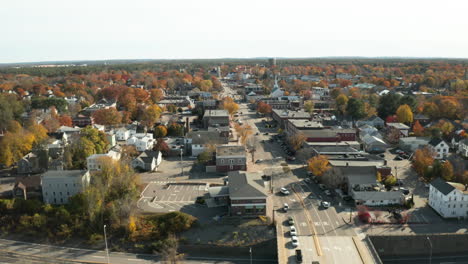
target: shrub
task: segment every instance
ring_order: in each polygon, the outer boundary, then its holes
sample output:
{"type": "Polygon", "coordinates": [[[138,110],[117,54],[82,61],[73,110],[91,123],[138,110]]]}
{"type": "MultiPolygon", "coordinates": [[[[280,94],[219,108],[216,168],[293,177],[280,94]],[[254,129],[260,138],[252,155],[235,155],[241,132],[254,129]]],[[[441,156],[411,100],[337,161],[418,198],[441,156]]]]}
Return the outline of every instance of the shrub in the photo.
{"type": "Polygon", "coordinates": [[[98,243],[99,242],[103,241],[104,238],[103,235],[94,233],[92,234],[91,234],[88,240],[88,243],[92,245],[94,245],[98,243]]]}

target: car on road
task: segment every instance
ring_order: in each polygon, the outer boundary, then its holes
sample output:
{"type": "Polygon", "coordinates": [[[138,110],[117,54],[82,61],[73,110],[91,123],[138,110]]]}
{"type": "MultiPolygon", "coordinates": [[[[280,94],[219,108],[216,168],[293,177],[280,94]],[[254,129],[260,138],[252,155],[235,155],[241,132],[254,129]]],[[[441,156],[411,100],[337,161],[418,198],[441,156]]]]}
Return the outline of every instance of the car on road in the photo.
{"type": "Polygon", "coordinates": [[[332,194],[330,190],[324,190],[324,192],[327,196],[331,196],[332,194]]]}
{"type": "Polygon", "coordinates": [[[408,189],[400,187],[400,191],[405,195],[408,195],[410,192],[408,189]]]}
{"type": "Polygon", "coordinates": [[[292,216],[288,216],[288,224],[291,226],[293,226],[295,222],[294,221],[293,217],[292,216]]]}
{"type": "Polygon", "coordinates": [[[326,209],[330,207],[330,202],[326,201],[321,201],[321,206],[326,209]]]}
{"type": "Polygon", "coordinates": [[[259,159],[254,162],[257,164],[258,164],[264,161],[262,160],[264,159],[259,159]]]}
{"type": "Polygon", "coordinates": [[[302,251],[299,249],[298,249],[294,252],[296,252],[296,262],[298,263],[302,263],[303,259],[302,255],[302,251]]]}
{"type": "Polygon", "coordinates": [[[305,177],[304,182],[309,183],[311,183],[311,179],[310,178],[306,178],[305,177]]]}
{"type": "Polygon", "coordinates": [[[299,242],[297,236],[292,236],[291,238],[291,242],[293,246],[294,247],[295,247],[299,246],[299,242]]]}
{"type": "Polygon", "coordinates": [[[269,133],[267,132],[265,132],[264,135],[269,135],[269,133]]]}
{"type": "Polygon", "coordinates": [[[297,236],[297,232],[295,226],[290,226],[290,235],[293,236],[297,236]]]}
{"type": "Polygon", "coordinates": [[[318,185],[321,190],[326,190],[326,186],[324,184],[320,184],[318,185]]]}
{"type": "Polygon", "coordinates": [[[319,178],[316,176],[312,176],[311,178],[314,183],[318,184],[319,182],[319,178]]]}
{"type": "Polygon", "coordinates": [[[287,161],[294,161],[297,159],[295,157],[291,156],[287,156],[286,160],[287,158],[287,161]]]}
{"type": "Polygon", "coordinates": [[[403,160],[404,159],[400,156],[396,156],[394,159],[394,160],[399,161],[403,160]]]}
{"type": "Polygon", "coordinates": [[[314,199],[315,198],[313,194],[314,193],[310,193],[308,196],[309,199],[314,199]]]}
{"type": "Polygon", "coordinates": [[[289,190],[285,189],[287,188],[282,187],[280,190],[280,192],[284,195],[289,195],[290,194],[289,190]]]}
{"type": "Polygon", "coordinates": [[[289,205],[286,203],[284,203],[283,207],[283,211],[286,212],[289,210],[289,205]]]}
{"type": "Polygon", "coordinates": [[[259,131],[258,133],[257,131],[255,135],[259,135],[259,131]]]}

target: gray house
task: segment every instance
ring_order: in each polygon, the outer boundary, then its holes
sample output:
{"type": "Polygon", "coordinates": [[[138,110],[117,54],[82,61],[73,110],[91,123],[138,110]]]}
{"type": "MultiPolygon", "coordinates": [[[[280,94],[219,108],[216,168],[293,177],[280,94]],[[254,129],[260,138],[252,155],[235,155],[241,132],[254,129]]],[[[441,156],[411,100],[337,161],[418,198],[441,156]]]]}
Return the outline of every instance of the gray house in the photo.
{"type": "Polygon", "coordinates": [[[384,120],[379,117],[374,115],[374,116],[361,120],[357,121],[356,124],[359,127],[365,125],[369,125],[381,129],[379,128],[383,128],[385,124],[384,120]]]}

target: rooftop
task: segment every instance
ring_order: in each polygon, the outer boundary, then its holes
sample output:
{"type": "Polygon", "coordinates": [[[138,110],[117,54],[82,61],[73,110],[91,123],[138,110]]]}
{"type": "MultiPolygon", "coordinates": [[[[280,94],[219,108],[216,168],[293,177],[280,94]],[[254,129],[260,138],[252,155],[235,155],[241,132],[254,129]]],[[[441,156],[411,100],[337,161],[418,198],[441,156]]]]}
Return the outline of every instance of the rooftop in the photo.
{"type": "Polygon", "coordinates": [[[306,119],[311,117],[309,113],[302,110],[296,111],[280,109],[273,109],[272,111],[282,118],[302,118],[306,119]]]}
{"type": "Polygon", "coordinates": [[[267,192],[265,187],[264,182],[261,177],[261,173],[255,172],[236,171],[232,172],[229,172],[228,176],[229,178],[228,187],[229,185],[229,196],[232,198],[261,197],[267,197],[267,192]]]}
{"type": "Polygon", "coordinates": [[[228,111],[226,110],[205,110],[204,117],[228,117],[229,115],[228,111]]]}
{"type": "Polygon", "coordinates": [[[53,170],[49,170],[42,175],[42,178],[56,178],[75,177],[80,177],[86,174],[87,172],[88,171],[80,170],[59,170],[55,171],[53,170]]]}
{"type": "MultiPolygon", "coordinates": [[[[294,119],[288,121],[297,128],[300,129],[319,129],[323,128],[323,127],[322,123],[308,120],[306,119],[294,119]]],[[[310,118],[310,115],[309,116],[310,118]]]]}
{"type": "Polygon", "coordinates": [[[409,129],[409,127],[402,123],[387,123],[387,126],[389,126],[393,127],[397,129],[409,129]]]}
{"type": "Polygon", "coordinates": [[[238,145],[220,145],[216,147],[216,156],[246,156],[246,152],[244,146],[238,145]]]}

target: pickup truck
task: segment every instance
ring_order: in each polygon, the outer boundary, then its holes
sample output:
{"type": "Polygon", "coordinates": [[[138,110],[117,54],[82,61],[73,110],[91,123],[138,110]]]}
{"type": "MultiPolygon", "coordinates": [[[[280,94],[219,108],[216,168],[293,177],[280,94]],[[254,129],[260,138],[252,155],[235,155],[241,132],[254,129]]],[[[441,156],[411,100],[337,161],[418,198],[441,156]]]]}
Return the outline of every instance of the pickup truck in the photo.
{"type": "Polygon", "coordinates": [[[303,258],[302,255],[302,251],[300,249],[296,249],[298,250],[295,250],[296,254],[296,259],[297,263],[302,263],[303,258]]]}

